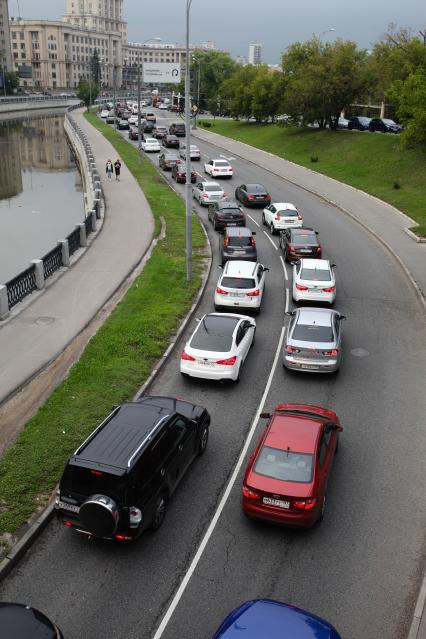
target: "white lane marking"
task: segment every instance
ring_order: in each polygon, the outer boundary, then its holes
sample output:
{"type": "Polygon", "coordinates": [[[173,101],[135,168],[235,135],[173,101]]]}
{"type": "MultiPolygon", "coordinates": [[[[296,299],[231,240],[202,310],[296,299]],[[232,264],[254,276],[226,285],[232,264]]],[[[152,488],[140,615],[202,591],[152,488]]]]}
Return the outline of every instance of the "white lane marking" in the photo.
{"type": "Polygon", "coordinates": [[[286,288],[286,298],[285,307],[285,311],[286,313],[289,309],[289,290],[290,289],[286,288]]]}
{"type": "Polygon", "coordinates": [[[253,420],[243,448],[241,452],[236,465],[227,486],[214,515],[195,555],[158,628],[152,639],[160,639],[162,636],[193,574],[210,539],[228,499],[240,471],[249,447],[253,437],[271,385],[279,357],[280,357],[284,335],[285,327],[282,327],[280,336],[275,356],[265,389],[253,420]]]}
{"type": "Polygon", "coordinates": [[[275,250],[278,250],[278,248],[270,236],[266,231],[262,231],[271,243],[275,250]]]}
{"type": "Polygon", "coordinates": [[[223,158],[229,161],[236,160],[234,159],[236,158],[231,156],[231,157],[221,154],[218,156],[221,158],[223,158]]]}
{"type": "Polygon", "coordinates": [[[284,272],[285,280],[288,281],[288,275],[285,263],[283,258],[280,254],[280,258],[283,268],[284,272]]]}
{"type": "Polygon", "coordinates": [[[248,217],[254,222],[256,226],[260,228],[260,225],[251,215],[247,214],[247,218],[248,217]]]}

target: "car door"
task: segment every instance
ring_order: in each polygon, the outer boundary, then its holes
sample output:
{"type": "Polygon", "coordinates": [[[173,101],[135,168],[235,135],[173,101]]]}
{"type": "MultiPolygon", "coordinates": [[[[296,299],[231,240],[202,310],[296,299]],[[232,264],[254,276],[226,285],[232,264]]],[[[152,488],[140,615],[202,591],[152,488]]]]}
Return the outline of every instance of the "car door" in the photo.
{"type": "Polygon", "coordinates": [[[213,162],[211,159],[209,162],[205,164],[205,172],[210,175],[212,175],[213,162]]]}
{"type": "Polygon", "coordinates": [[[242,202],[244,201],[244,197],[245,185],[240,185],[242,186],[237,187],[235,195],[236,195],[236,199],[242,202]]]}
{"type": "Polygon", "coordinates": [[[263,265],[259,264],[256,271],[256,285],[260,292],[261,299],[262,299],[264,290],[265,282],[265,278],[264,269],[263,265]]]}
{"type": "Polygon", "coordinates": [[[250,348],[252,340],[252,333],[251,324],[248,320],[243,320],[238,327],[236,335],[236,343],[239,353],[242,362],[244,362],[250,348]]]}
{"type": "Polygon", "coordinates": [[[194,198],[199,200],[201,191],[202,189],[202,183],[197,183],[196,186],[192,188],[194,198]]]}
{"type": "Polygon", "coordinates": [[[331,431],[328,431],[323,427],[318,450],[317,471],[317,492],[319,507],[321,507],[326,493],[330,466],[330,446],[329,446],[331,435],[331,431]]]}
{"type": "Polygon", "coordinates": [[[268,226],[269,226],[273,218],[274,213],[275,215],[276,209],[275,207],[272,203],[270,206],[265,208],[265,221],[268,226]]]}
{"type": "Polygon", "coordinates": [[[181,416],[177,416],[167,428],[167,436],[172,448],[172,452],[167,469],[168,481],[172,491],[176,488],[195,455],[195,450],[196,428],[195,424],[181,416]]]}

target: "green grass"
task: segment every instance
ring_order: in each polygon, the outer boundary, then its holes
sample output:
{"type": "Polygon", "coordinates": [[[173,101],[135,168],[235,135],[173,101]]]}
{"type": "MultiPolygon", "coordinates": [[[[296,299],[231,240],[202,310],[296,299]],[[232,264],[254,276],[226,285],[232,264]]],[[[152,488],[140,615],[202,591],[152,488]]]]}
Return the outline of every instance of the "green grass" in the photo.
{"type": "Polygon", "coordinates": [[[158,243],[144,269],[122,300],[88,344],[80,360],[74,365],[65,381],[61,383],[33,418],[28,422],[15,443],[0,460],[0,534],[13,533],[22,526],[35,511],[45,504],[61,475],[67,458],[92,430],[110,411],[112,406],[132,397],[138,388],[150,374],[153,364],[159,359],[169,343],[170,335],[178,326],[188,311],[200,286],[205,256],[205,237],[197,217],[193,217],[194,277],[190,286],[186,281],[185,240],[185,209],[183,201],[171,190],[148,161],[142,161],[137,150],[92,114],[87,114],[87,118],[108,138],[142,187],[155,216],[157,232],[160,227],[160,215],[164,216],[166,223],[166,238],[158,243]]]}
{"type": "Polygon", "coordinates": [[[359,134],[355,132],[311,129],[302,129],[269,124],[264,125],[242,122],[216,120],[212,125],[212,131],[249,144],[344,182],[378,197],[393,205],[414,219],[421,226],[414,231],[426,236],[426,155],[422,150],[402,149],[398,136],[386,135],[359,134]],[[312,162],[310,158],[318,158],[318,162],[312,162]],[[395,183],[401,187],[395,189],[395,183]]]}

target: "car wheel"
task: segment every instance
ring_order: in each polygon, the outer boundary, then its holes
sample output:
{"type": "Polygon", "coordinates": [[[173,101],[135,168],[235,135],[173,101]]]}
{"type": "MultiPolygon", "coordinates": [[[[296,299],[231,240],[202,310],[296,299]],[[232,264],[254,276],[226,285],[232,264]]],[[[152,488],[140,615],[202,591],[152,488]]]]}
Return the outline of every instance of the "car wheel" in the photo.
{"type": "Polygon", "coordinates": [[[217,231],[218,231],[218,226],[215,220],[214,223],[214,230],[217,231]]]}
{"type": "Polygon", "coordinates": [[[283,248],[283,257],[284,261],[288,261],[288,255],[287,248],[283,248]]]}
{"type": "Polygon", "coordinates": [[[326,505],[326,499],[325,495],[324,495],[320,514],[318,519],[318,523],[322,522],[324,518],[324,516],[326,505]]]}
{"type": "Polygon", "coordinates": [[[272,236],[275,235],[275,228],[272,222],[271,221],[270,228],[270,232],[272,236]]]}
{"type": "Polygon", "coordinates": [[[240,376],[242,364],[240,364],[240,366],[238,370],[237,376],[235,380],[235,383],[239,383],[240,381],[240,376]]]}
{"type": "Polygon", "coordinates": [[[256,329],[254,329],[252,342],[250,348],[251,348],[255,345],[256,333],[256,329]]]}
{"type": "Polygon", "coordinates": [[[262,213],[262,224],[266,226],[266,222],[265,215],[266,214],[262,213]]]}
{"type": "Polygon", "coordinates": [[[204,426],[200,435],[197,454],[200,456],[204,453],[207,446],[209,434],[209,430],[208,426],[204,426]]]}
{"type": "Polygon", "coordinates": [[[337,438],[334,454],[337,454],[338,453],[339,445],[339,439],[337,438]]]}
{"type": "Polygon", "coordinates": [[[155,505],[152,519],[151,524],[151,529],[154,531],[158,530],[161,526],[164,520],[167,508],[168,501],[168,497],[166,493],[162,493],[158,498],[155,505]]]}

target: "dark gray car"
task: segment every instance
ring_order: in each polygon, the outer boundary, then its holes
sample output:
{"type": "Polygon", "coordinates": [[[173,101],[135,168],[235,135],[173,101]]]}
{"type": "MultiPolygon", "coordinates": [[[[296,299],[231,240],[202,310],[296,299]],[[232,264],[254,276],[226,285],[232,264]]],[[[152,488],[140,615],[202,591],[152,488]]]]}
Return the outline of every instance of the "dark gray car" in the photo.
{"type": "Polygon", "coordinates": [[[246,217],[240,205],[234,201],[224,200],[210,204],[208,210],[208,216],[213,225],[215,230],[219,231],[223,230],[226,226],[243,227],[246,223],[246,217]]]}
{"type": "Polygon", "coordinates": [[[246,227],[232,227],[226,226],[220,241],[220,252],[222,265],[229,260],[248,260],[253,262],[257,262],[257,251],[254,237],[255,233],[246,227]]]}

